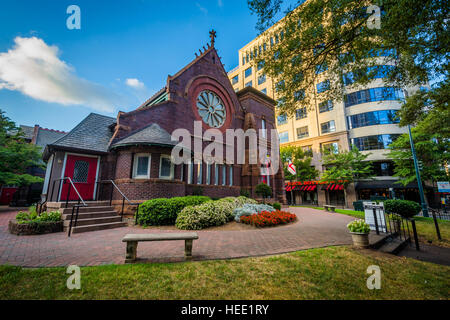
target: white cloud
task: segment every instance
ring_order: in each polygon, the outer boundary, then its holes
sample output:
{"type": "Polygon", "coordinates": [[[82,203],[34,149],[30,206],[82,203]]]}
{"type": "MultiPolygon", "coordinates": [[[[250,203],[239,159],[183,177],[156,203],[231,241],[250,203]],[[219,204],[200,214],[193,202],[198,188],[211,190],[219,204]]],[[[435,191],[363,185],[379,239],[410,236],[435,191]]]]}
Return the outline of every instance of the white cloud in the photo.
{"type": "Polygon", "coordinates": [[[133,88],[138,89],[144,89],[145,87],[144,83],[135,78],[130,78],[126,79],[126,85],[127,85],[133,88]]]}
{"type": "Polygon", "coordinates": [[[219,7],[223,7],[223,0],[218,0],[218,5],[219,7]]]}
{"type": "Polygon", "coordinates": [[[113,104],[117,101],[117,96],[109,90],[102,86],[76,76],[75,70],[63,61],[59,59],[59,47],[47,45],[42,39],[35,37],[26,38],[16,37],[14,40],[15,44],[13,48],[4,53],[0,53],[0,90],[5,89],[18,91],[28,96],[38,100],[65,105],[85,105],[97,110],[110,112],[114,110],[113,104]]]}
{"type": "Polygon", "coordinates": [[[198,9],[206,15],[208,14],[208,9],[207,9],[199,4],[197,1],[196,3],[195,3],[198,9]]]}

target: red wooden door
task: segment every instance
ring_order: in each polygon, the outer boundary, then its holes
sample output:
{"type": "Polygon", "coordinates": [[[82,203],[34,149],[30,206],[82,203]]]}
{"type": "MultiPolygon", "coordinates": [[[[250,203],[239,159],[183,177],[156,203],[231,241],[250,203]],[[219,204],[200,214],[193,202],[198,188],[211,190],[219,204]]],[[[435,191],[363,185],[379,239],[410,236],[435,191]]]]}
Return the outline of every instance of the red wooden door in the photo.
{"type": "MultiPolygon", "coordinates": [[[[64,177],[70,177],[83,200],[93,200],[97,168],[97,158],[72,155],[67,155],[64,177]]],[[[61,201],[66,200],[70,188],[69,200],[77,200],[79,199],[73,187],[69,187],[70,183],[67,179],[63,185],[61,196],[61,201]]]]}
{"type": "Polygon", "coordinates": [[[10,205],[8,204],[12,201],[14,193],[19,189],[15,187],[5,187],[1,189],[0,204],[10,205]]]}

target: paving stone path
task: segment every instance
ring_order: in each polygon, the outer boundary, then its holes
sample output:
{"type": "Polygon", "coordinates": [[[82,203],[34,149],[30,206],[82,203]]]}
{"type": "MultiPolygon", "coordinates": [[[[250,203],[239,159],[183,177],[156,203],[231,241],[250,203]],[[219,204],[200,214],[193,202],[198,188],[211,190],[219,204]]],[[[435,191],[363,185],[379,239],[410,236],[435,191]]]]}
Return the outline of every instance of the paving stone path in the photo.
{"type": "MultiPolygon", "coordinates": [[[[293,224],[271,228],[234,231],[197,231],[200,238],[193,243],[193,260],[224,259],[259,256],[285,253],[305,249],[337,245],[351,244],[351,238],[346,228],[347,223],[355,218],[335,213],[327,213],[323,211],[307,208],[292,207],[288,210],[297,215],[298,221],[293,224]]],[[[125,256],[125,243],[120,241],[126,233],[177,232],[172,230],[152,230],[135,227],[129,227],[75,234],[68,238],[66,233],[59,233],[31,236],[18,236],[8,233],[8,221],[14,218],[18,211],[0,210],[0,264],[6,264],[30,267],[38,267],[67,266],[73,264],[81,266],[87,266],[109,264],[123,264],[125,256]]],[[[164,241],[162,242],[146,242],[138,244],[138,262],[173,262],[184,261],[184,241],[164,241]]]]}

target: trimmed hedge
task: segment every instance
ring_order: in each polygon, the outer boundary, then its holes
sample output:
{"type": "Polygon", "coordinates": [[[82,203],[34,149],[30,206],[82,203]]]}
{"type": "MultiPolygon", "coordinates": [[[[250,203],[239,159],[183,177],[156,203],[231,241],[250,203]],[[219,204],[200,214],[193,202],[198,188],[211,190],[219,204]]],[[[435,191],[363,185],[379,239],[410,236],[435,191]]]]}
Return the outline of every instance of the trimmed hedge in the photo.
{"type": "Polygon", "coordinates": [[[184,197],[160,198],[152,199],[144,202],[140,205],[139,209],[138,224],[145,226],[154,225],[174,225],[178,215],[185,207],[193,206],[202,204],[212,200],[206,196],[186,196],[184,197]]]}
{"type": "Polygon", "coordinates": [[[186,207],[180,212],[176,220],[176,227],[185,230],[198,230],[209,227],[222,225],[230,221],[234,218],[234,210],[239,207],[244,205],[246,203],[256,203],[255,200],[240,196],[236,198],[232,197],[224,198],[220,200],[208,202],[201,205],[186,207]]]}
{"type": "Polygon", "coordinates": [[[411,218],[416,215],[419,214],[422,209],[421,205],[416,202],[407,200],[386,200],[382,202],[384,202],[384,206],[385,210],[387,213],[396,214],[400,215],[405,218],[411,218]]]}

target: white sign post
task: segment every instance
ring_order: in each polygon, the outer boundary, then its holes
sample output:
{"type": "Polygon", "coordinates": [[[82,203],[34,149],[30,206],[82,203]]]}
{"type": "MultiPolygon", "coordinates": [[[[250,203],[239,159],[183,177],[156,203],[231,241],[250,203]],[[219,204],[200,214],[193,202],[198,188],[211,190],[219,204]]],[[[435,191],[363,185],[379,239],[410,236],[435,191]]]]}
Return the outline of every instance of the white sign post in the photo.
{"type": "Polygon", "coordinates": [[[384,205],[383,203],[377,204],[374,202],[363,202],[364,206],[365,216],[365,222],[370,225],[370,229],[376,231],[378,226],[378,231],[381,232],[387,233],[387,226],[384,211],[384,205]],[[376,220],[375,222],[375,218],[376,216],[376,220]]]}

